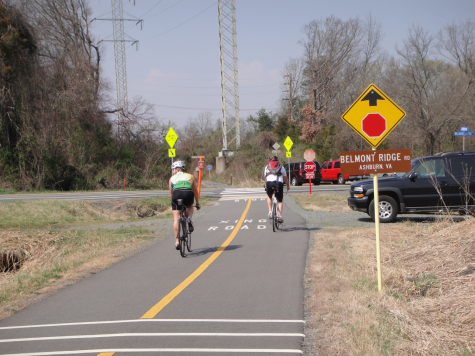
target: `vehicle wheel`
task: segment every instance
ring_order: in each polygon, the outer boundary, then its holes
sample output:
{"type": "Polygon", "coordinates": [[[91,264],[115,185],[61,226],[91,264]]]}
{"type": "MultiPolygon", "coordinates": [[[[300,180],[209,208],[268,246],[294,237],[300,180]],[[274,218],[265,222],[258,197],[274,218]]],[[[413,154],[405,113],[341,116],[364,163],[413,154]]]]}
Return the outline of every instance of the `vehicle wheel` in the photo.
{"type": "Polygon", "coordinates": [[[388,174],[385,173],[381,176],[384,177],[388,177],[388,174]]]}
{"type": "MultiPolygon", "coordinates": [[[[379,197],[379,217],[381,223],[387,223],[394,222],[398,213],[398,206],[396,202],[392,197],[383,195],[379,197]]],[[[375,221],[374,206],[374,199],[370,202],[368,213],[371,217],[373,221],[375,221]]]]}
{"type": "Polygon", "coordinates": [[[316,179],[314,182],[313,180],[313,185],[320,185],[320,181],[319,180],[317,181],[316,179]]]}
{"type": "Polygon", "coordinates": [[[296,176],[292,177],[291,181],[291,185],[293,186],[297,186],[298,185],[296,177],[294,177],[296,176]]]}
{"type": "Polygon", "coordinates": [[[338,184],[345,184],[345,180],[343,176],[344,175],[339,174],[341,175],[338,175],[338,184]]]}

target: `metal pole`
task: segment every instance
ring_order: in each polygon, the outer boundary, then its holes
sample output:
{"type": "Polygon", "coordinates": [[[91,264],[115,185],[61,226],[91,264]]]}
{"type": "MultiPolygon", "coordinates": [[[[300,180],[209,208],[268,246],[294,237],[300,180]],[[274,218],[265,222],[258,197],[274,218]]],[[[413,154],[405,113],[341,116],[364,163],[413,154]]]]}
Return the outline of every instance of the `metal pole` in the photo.
{"type": "Polygon", "coordinates": [[[463,136],[463,151],[465,151],[465,136],[463,136]]]}
{"type": "MultiPolygon", "coordinates": [[[[379,190],[377,173],[373,174],[374,198],[374,210],[375,218],[376,240],[377,266],[378,282],[378,291],[381,292],[382,288],[382,281],[381,262],[380,239],[380,229],[379,206],[379,190]]],[[[373,148],[373,152],[377,149],[373,148]]]]}
{"type": "Polygon", "coordinates": [[[290,157],[288,157],[288,173],[287,171],[288,175],[288,180],[290,186],[290,169],[291,171],[290,162],[290,157]]]}

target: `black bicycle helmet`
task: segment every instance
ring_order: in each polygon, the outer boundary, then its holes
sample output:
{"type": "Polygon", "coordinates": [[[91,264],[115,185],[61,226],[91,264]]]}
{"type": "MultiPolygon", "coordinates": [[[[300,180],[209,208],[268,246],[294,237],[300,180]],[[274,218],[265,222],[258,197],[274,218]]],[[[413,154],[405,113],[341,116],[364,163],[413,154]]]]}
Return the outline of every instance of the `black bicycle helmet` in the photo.
{"type": "Polygon", "coordinates": [[[275,161],[279,161],[278,157],[277,156],[273,156],[269,158],[271,159],[269,160],[275,161]]]}

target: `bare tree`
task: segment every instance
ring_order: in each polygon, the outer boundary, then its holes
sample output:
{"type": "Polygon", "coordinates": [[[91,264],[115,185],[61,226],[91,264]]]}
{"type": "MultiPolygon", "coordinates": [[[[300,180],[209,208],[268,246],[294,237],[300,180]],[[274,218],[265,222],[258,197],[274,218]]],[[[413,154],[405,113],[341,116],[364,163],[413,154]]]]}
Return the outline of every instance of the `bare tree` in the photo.
{"type": "Polygon", "coordinates": [[[303,118],[300,112],[308,96],[307,90],[304,87],[304,82],[305,78],[304,74],[305,64],[303,57],[292,58],[284,64],[284,67],[281,75],[286,76],[284,82],[281,86],[282,93],[282,99],[280,102],[280,113],[292,118],[292,121],[297,122],[301,121],[303,118]],[[292,115],[289,115],[289,106],[292,111],[292,115]],[[288,100],[290,99],[291,100],[290,106],[288,100]],[[289,95],[288,90],[290,90],[290,98],[289,95]]]}
{"type": "Polygon", "coordinates": [[[458,67],[468,80],[466,84],[466,92],[472,94],[471,98],[471,105],[467,105],[467,110],[463,118],[472,120],[475,107],[475,22],[468,20],[458,25],[454,23],[448,25],[438,33],[436,46],[438,53],[458,67]]]}
{"type": "MultiPolygon", "coordinates": [[[[414,25],[410,28],[408,37],[404,42],[403,47],[396,49],[401,58],[401,62],[396,64],[398,74],[395,78],[403,89],[401,93],[403,101],[408,110],[408,116],[415,128],[422,133],[427,154],[434,154],[436,148],[440,147],[440,139],[451,123],[457,122],[462,111],[464,99],[468,88],[468,81],[463,78],[447,63],[434,57],[435,49],[434,38],[420,27],[414,25]]],[[[393,86],[399,84],[392,82],[393,86]]]]}

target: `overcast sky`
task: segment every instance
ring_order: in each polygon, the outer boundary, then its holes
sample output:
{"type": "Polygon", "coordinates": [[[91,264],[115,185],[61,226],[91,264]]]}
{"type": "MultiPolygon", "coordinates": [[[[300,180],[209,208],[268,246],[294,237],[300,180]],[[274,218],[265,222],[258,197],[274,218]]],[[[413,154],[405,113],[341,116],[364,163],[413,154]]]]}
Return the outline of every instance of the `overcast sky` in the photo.
{"type": "MultiPolygon", "coordinates": [[[[236,18],[239,76],[240,115],[245,118],[262,108],[276,112],[281,99],[282,69],[288,59],[302,56],[302,46],[297,42],[304,37],[301,31],[304,24],[333,15],[344,20],[357,16],[363,19],[370,12],[381,23],[385,37],[383,43],[385,50],[394,55],[396,45],[400,46],[407,36],[409,27],[413,24],[419,25],[434,35],[447,24],[468,20],[475,14],[475,0],[360,0],[236,0],[236,18]]],[[[139,41],[139,50],[126,43],[126,54],[129,101],[138,94],[154,105],[156,114],[165,121],[171,120],[178,127],[205,111],[211,112],[214,119],[221,119],[221,104],[218,19],[217,0],[134,0],[124,0],[124,18],[139,18],[144,20],[143,29],[128,21],[125,26],[127,35],[139,41]]],[[[104,42],[105,51],[102,60],[103,73],[115,89],[115,65],[113,43],[104,42]]],[[[90,0],[94,18],[111,18],[111,0],[90,0]]],[[[97,40],[112,39],[112,23],[108,21],[94,21],[92,28],[97,40]]],[[[115,91],[111,94],[115,99],[115,91]]]]}

